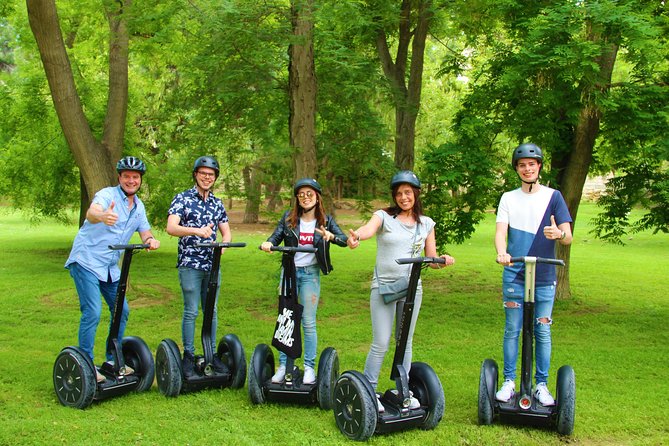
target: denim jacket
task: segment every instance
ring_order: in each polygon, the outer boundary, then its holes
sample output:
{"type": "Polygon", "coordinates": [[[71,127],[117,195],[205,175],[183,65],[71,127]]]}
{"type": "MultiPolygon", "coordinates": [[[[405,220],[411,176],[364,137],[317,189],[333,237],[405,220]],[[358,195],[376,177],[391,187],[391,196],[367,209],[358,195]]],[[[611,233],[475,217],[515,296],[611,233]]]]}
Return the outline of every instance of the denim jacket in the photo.
{"type": "MultiPolygon", "coordinates": [[[[298,247],[299,237],[295,228],[289,227],[286,221],[290,211],[286,211],[279,222],[275,230],[267,240],[277,247],[283,241],[285,246],[298,247]]],[[[324,275],[329,274],[333,269],[330,261],[330,257],[329,253],[330,243],[326,243],[319,233],[315,231],[314,236],[314,247],[318,249],[316,257],[319,267],[324,275]]],[[[344,234],[335,221],[330,215],[326,215],[326,221],[325,228],[335,236],[332,242],[342,247],[346,247],[347,236],[344,234]]]]}

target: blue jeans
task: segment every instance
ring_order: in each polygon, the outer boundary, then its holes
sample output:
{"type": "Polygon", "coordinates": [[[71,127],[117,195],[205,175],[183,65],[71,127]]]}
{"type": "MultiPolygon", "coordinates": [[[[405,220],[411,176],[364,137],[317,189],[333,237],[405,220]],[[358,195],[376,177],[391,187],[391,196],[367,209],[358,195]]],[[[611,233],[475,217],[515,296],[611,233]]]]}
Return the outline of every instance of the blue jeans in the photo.
{"type": "MultiPolygon", "coordinates": [[[[119,281],[113,282],[109,279],[105,282],[99,280],[96,275],[75,262],[68,266],[70,274],[74,281],[79,298],[81,314],[78,337],[79,348],[94,361],[94,347],[96,331],[101,318],[102,304],[100,294],[104,298],[110,312],[110,330],[113,317],[113,312],[116,300],[116,295],[119,281]]],[[[126,299],[124,302],[119,330],[118,339],[122,339],[129,314],[129,307],[126,299]]],[[[113,360],[109,345],[106,347],[106,360],[113,360]]]]}
{"type": "MultiPolygon", "coordinates": [[[[303,306],[302,323],[302,334],[304,349],[304,366],[307,367],[315,368],[315,364],[317,348],[316,314],[320,296],[320,268],[317,264],[305,267],[296,267],[297,273],[297,278],[298,302],[303,306]]],[[[279,352],[279,363],[284,366],[287,360],[287,356],[284,352],[279,352]]]]}
{"type": "MultiPolygon", "coordinates": [[[[184,350],[192,354],[195,353],[194,339],[195,333],[195,324],[198,314],[198,305],[202,306],[203,312],[206,304],[206,297],[210,275],[210,271],[204,271],[186,267],[179,267],[178,272],[184,303],[184,307],[182,323],[182,339],[184,350]]],[[[211,338],[212,348],[215,354],[217,347],[216,340],[217,318],[217,301],[220,289],[220,270],[219,272],[219,287],[216,293],[216,300],[213,313],[211,338]]]]}
{"type": "MultiPolygon", "coordinates": [[[[395,340],[397,339],[400,319],[404,306],[405,298],[394,303],[386,304],[376,288],[372,288],[370,296],[370,308],[373,336],[372,343],[365,362],[364,375],[376,390],[381,368],[386,354],[389,348],[393,325],[395,325],[395,340]]],[[[402,364],[408,375],[411,367],[412,357],[412,340],[421,306],[423,293],[422,284],[419,284],[416,293],[413,310],[405,352],[402,364]]]]}
{"type": "MultiPolygon", "coordinates": [[[[550,365],[551,347],[551,334],[550,327],[552,323],[552,314],[555,292],[555,285],[539,286],[535,288],[534,327],[535,357],[535,383],[546,383],[548,379],[548,373],[550,365]]],[[[503,283],[503,302],[506,318],[503,346],[504,362],[504,368],[503,372],[505,379],[516,380],[516,368],[519,346],[519,338],[522,330],[523,318],[523,304],[524,288],[523,284],[503,283]]]]}

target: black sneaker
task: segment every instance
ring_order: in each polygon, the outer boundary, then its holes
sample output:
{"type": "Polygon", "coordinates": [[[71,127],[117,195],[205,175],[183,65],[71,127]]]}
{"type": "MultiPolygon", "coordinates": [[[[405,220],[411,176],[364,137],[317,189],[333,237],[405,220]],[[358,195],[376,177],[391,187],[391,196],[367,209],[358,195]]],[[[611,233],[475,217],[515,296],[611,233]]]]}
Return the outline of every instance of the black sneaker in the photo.
{"type": "Polygon", "coordinates": [[[183,376],[187,378],[193,377],[195,373],[194,368],[194,363],[195,359],[193,354],[185,351],[183,357],[182,364],[183,376]]]}
{"type": "Polygon", "coordinates": [[[213,357],[212,365],[215,372],[223,374],[224,373],[229,373],[229,369],[227,365],[217,356],[219,355],[214,354],[213,357]]]}

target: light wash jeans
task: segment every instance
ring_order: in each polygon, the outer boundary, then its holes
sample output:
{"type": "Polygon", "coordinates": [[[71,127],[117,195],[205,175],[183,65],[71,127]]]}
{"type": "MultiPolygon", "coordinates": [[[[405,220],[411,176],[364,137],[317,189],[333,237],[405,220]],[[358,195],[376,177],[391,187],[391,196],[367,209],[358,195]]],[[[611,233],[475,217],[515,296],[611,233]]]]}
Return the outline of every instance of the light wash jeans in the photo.
{"type": "MultiPolygon", "coordinates": [[[[315,368],[317,349],[317,339],[316,316],[320,295],[320,268],[317,264],[305,267],[296,267],[297,273],[297,278],[298,302],[303,305],[302,324],[302,334],[304,349],[304,366],[307,367],[315,368]]],[[[284,352],[279,352],[279,361],[280,365],[285,365],[287,360],[287,356],[284,352]]]]}
{"type": "MultiPolygon", "coordinates": [[[[186,267],[179,267],[178,272],[184,303],[184,307],[182,323],[182,339],[184,350],[192,354],[196,353],[195,352],[194,338],[195,334],[195,325],[198,314],[198,305],[201,305],[203,312],[206,304],[206,298],[210,275],[210,271],[204,271],[186,267]]],[[[217,327],[217,302],[220,289],[220,281],[221,275],[219,270],[219,286],[216,293],[216,302],[214,306],[212,324],[211,341],[214,354],[217,349],[216,335],[217,327]]]]}
{"type": "MultiPolygon", "coordinates": [[[[534,326],[535,360],[535,383],[546,383],[548,379],[548,373],[550,365],[551,347],[551,333],[550,328],[555,292],[555,285],[535,287],[534,326]],[[544,317],[549,322],[540,322],[544,317]]],[[[515,380],[519,346],[519,338],[522,330],[523,320],[523,307],[524,285],[512,283],[503,283],[503,303],[505,311],[505,328],[503,344],[504,366],[503,374],[505,379],[515,380]]]]}
{"type": "MultiPolygon", "coordinates": [[[[116,295],[119,282],[113,282],[109,279],[105,282],[99,280],[96,275],[75,262],[68,266],[70,274],[74,281],[79,298],[81,314],[78,337],[79,348],[94,361],[94,347],[96,331],[100,321],[102,306],[100,295],[104,298],[110,312],[110,330],[113,317],[113,313],[116,300],[116,295]]],[[[129,315],[129,307],[126,299],[124,302],[119,330],[118,339],[122,340],[129,315]]],[[[106,352],[106,360],[112,360],[110,345],[107,341],[106,352]]]]}
{"type": "MultiPolygon", "coordinates": [[[[371,346],[365,362],[364,375],[376,390],[385,355],[388,350],[393,327],[395,324],[395,341],[397,341],[400,317],[404,307],[405,298],[390,304],[386,304],[376,288],[372,288],[370,295],[370,309],[372,325],[373,338],[371,346]]],[[[411,323],[409,327],[409,333],[403,362],[403,366],[408,375],[411,367],[412,357],[412,341],[422,301],[423,287],[419,284],[416,293],[411,323]]]]}

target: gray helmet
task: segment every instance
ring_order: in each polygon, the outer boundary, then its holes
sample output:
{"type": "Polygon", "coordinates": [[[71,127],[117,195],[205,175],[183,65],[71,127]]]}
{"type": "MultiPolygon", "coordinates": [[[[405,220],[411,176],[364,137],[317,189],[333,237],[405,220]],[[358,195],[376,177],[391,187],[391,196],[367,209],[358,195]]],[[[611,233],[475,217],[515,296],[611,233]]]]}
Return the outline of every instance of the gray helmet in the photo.
{"type": "Polygon", "coordinates": [[[531,143],[523,143],[514,149],[512,157],[512,165],[515,170],[515,168],[519,159],[528,158],[534,159],[543,165],[543,156],[541,148],[535,144],[531,143]]]}
{"type": "Polygon", "coordinates": [[[295,184],[293,188],[294,196],[297,196],[299,189],[303,187],[309,187],[315,190],[320,194],[322,194],[322,189],[319,183],[315,179],[311,178],[303,178],[298,180],[295,184]]]}
{"type": "Polygon", "coordinates": [[[146,167],[145,163],[138,158],[133,156],[126,156],[118,161],[116,167],[118,174],[121,174],[122,171],[136,171],[143,175],[146,171],[146,167]]]}
{"type": "Polygon", "coordinates": [[[401,183],[406,183],[421,190],[421,184],[417,176],[411,171],[407,170],[397,172],[391,179],[390,186],[391,190],[401,183]]]}
{"type": "Polygon", "coordinates": [[[197,158],[194,164],[193,170],[193,174],[195,174],[199,168],[204,167],[210,168],[214,170],[216,178],[219,176],[219,165],[216,159],[210,156],[202,156],[197,158]]]}

